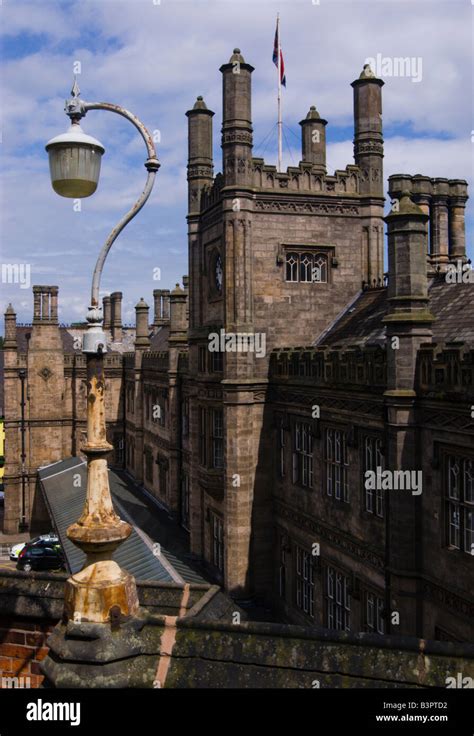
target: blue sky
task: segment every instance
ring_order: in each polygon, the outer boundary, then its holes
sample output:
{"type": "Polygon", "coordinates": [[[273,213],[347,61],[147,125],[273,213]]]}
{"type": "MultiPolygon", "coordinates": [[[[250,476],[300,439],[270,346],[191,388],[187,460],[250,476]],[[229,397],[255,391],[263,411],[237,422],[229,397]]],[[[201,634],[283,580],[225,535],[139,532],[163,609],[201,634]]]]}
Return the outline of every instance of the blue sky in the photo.
{"type": "MultiPolygon", "coordinates": [[[[150,130],[160,130],[159,158],[162,164],[150,201],[116,242],[108,258],[102,282],[102,294],[118,289],[124,292],[124,321],[133,322],[135,304],[142,295],[151,306],[153,288],[172,288],[187,271],[186,204],[187,111],[200,93],[214,112],[214,171],[220,171],[221,79],[218,66],[227,61],[236,45],[255,68],[253,86],[254,155],[276,162],[276,70],[271,60],[276,15],[279,11],[288,87],[283,92],[283,112],[287,143],[284,152],[284,165],[294,165],[300,160],[299,123],[313,103],[327,120],[329,173],[352,162],[352,83],[368,57],[408,57],[422,60],[422,78],[418,83],[407,77],[386,77],[383,92],[383,115],[385,144],[384,177],[398,172],[467,179],[472,187],[472,29],[474,6],[470,0],[353,0],[347,3],[336,0],[246,1],[236,0],[86,0],[62,2],[55,0],[2,0],[1,15],[2,179],[0,221],[1,263],[23,263],[31,266],[31,283],[60,285],[60,321],[81,320],[88,302],[91,275],[99,249],[112,228],[140,193],[146,176],[144,143],[131,124],[110,113],[91,111],[83,121],[83,130],[100,139],[106,148],[98,191],[75,213],[72,201],[56,196],[50,186],[45,141],[68,128],[63,108],[72,83],[74,61],[82,63],[78,80],[84,100],[104,100],[123,105],[140,117],[150,130]],[[159,267],[162,280],[152,279],[159,267]],[[257,145],[268,136],[266,148],[257,145]]],[[[12,300],[20,322],[32,321],[32,291],[17,284],[2,284],[1,311],[12,300]]],[[[467,207],[469,256],[473,258],[472,235],[474,228],[473,201],[467,207]]]]}

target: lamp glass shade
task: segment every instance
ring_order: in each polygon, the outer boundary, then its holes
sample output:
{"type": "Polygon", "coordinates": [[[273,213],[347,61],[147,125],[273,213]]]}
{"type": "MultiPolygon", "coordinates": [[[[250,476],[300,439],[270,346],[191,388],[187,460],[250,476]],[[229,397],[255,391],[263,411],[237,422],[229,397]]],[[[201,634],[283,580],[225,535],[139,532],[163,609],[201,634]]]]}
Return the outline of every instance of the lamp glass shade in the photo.
{"type": "Polygon", "coordinates": [[[53,189],[59,195],[70,198],[84,198],[93,194],[97,188],[100,172],[101,158],[105,150],[101,143],[96,139],[86,134],[78,124],[73,124],[68,132],[50,140],[45,147],[49,155],[50,174],[53,189]]]}

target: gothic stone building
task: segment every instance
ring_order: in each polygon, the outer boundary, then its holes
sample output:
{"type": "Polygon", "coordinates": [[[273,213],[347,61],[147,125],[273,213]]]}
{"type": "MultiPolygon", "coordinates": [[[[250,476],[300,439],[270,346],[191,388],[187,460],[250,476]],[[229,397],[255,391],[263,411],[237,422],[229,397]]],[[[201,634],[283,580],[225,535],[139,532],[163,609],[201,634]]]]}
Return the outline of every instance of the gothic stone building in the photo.
{"type": "MultiPolygon", "coordinates": [[[[313,107],[302,121],[302,161],[284,173],[252,155],[251,79],[253,70],[237,49],[223,67],[222,172],[214,176],[212,152],[213,115],[200,96],[189,112],[188,207],[189,276],[170,293],[156,292],[153,325],[146,302],[139,301],[133,351],[117,333],[106,363],[109,437],[116,449],[110,463],[123,464],[132,477],[188,531],[190,552],[205,563],[210,577],[239,599],[252,598],[267,605],[279,619],[309,626],[467,641],[473,636],[474,502],[474,301],[472,280],[464,280],[466,261],[464,210],[467,199],[466,181],[397,174],[389,178],[390,214],[384,218],[382,83],[366,66],[354,83],[354,162],[330,176],[326,169],[326,122],[313,107]],[[389,269],[384,275],[384,221],[387,225],[389,269]]],[[[37,466],[79,452],[85,417],[84,365],[80,351],[66,350],[57,322],[54,287],[36,287],[34,320],[28,349],[21,348],[13,310],[7,310],[5,351],[6,485],[6,531],[16,531],[21,517],[21,380],[26,382],[25,417],[27,493],[26,521],[34,521],[34,479],[37,466]]],[[[104,305],[106,328],[121,327],[106,298],[104,305]]]]}

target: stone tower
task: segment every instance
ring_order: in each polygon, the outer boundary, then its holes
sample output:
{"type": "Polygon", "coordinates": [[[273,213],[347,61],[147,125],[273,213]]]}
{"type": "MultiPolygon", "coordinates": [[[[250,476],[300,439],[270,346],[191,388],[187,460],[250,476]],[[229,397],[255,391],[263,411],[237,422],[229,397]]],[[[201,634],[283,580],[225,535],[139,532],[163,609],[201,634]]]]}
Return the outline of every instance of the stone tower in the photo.
{"type": "Polygon", "coordinates": [[[312,107],[302,123],[302,162],[284,172],[252,155],[251,81],[253,69],[237,48],[221,70],[223,83],[222,172],[212,178],[211,138],[212,116],[200,99],[188,114],[190,158],[188,164],[189,200],[188,218],[190,285],[189,371],[193,381],[190,397],[191,446],[189,466],[191,550],[206,560],[216,577],[237,596],[271,589],[273,542],[271,523],[271,473],[262,458],[272,456],[273,416],[266,410],[269,352],[276,347],[302,345],[317,337],[364,286],[380,286],[383,272],[383,226],[382,147],[380,113],[381,80],[365,77],[354,82],[356,161],[330,175],[326,173],[326,123],[312,107]],[[211,338],[220,335],[252,335],[254,348],[209,350],[211,338]]]}
{"type": "MultiPolygon", "coordinates": [[[[387,354],[387,389],[384,396],[388,422],[386,463],[389,470],[417,471],[419,467],[419,431],[416,425],[416,372],[419,349],[422,344],[431,342],[433,316],[429,310],[426,269],[427,233],[428,216],[410,199],[409,193],[404,191],[396,208],[385,218],[388,228],[389,265],[388,310],[385,318],[387,354]]],[[[389,491],[385,492],[386,516],[389,521],[386,565],[389,570],[386,591],[388,610],[398,612],[401,620],[395,632],[405,634],[413,631],[413,621],[417,620],[416,611],[417,599],[417,582],[414,574],[419,564],[419,552],[420,536],[418,532],[422,510],[423,479],[417,496],[407,490],[389,491]]]]}

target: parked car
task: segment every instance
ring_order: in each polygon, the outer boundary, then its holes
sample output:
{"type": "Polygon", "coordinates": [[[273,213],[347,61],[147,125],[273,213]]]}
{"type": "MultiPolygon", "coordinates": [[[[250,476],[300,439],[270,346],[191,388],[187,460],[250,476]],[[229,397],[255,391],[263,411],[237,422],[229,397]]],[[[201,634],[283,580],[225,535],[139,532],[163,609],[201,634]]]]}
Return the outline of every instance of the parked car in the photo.
{"type": "Polygon", "coordinates": [[[27,544],[30,545],[50,545],[54,546],[59,544],[59,538],[54,532],[50,532],[50,533],[39,536],[33,539],[28,542],[19,543],[11,547],[10,552],[10,559],[16,562],[21,552],[27,544]]]}
{"type": "Polygon", "coordinates": [[[54,570],[63,569],[65,566],[63,553],[59,544],[53,545],[49,544],[32,544],[28,543],[19,554],[17,564],[17,568],[26,572],[33,570],[54,570]]]}

